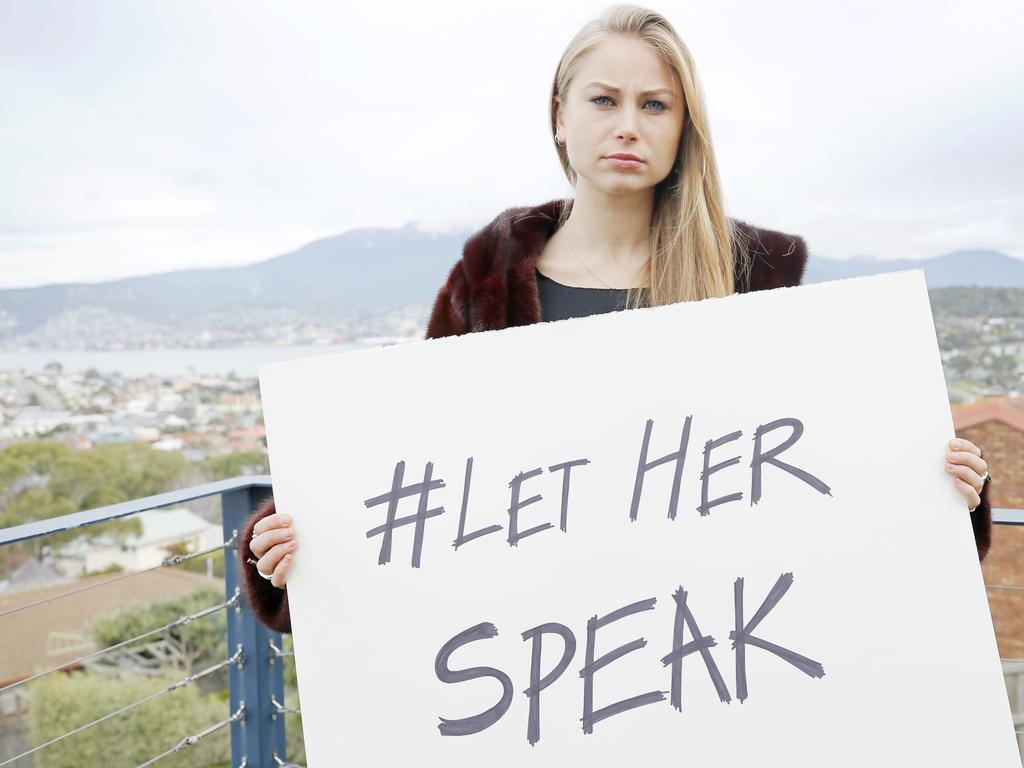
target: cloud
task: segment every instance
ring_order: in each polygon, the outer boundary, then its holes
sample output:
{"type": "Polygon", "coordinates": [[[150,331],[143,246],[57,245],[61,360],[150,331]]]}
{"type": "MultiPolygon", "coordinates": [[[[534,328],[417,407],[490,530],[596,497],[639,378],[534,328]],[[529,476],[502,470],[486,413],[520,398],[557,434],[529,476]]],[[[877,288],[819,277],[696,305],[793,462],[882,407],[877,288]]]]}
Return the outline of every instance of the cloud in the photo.
{"type": "MultiPolygon", "coordinates": [[[[582,22],[601,12],[606,2],[489,4],[485,29],[476,2],[392,5],[383,26],[378,6],[309,2],[125,2],[97,4],[10,3],[0,13],[0,144],[6,149],[0,185],[2,284],[30,278],[29,254],[39,265],[36,279],[49,280],[47,264],[88,276],[137,274],[158,268],[255,261],[319,237],[362,226],[400,226],[415,219],[426,230],[469,230],[506,208],[570,194],[548,137],[546,99],[559,54],[582,22]]],[[[802,2],[706,2],[661,5],[691,49],[704,84],[729,212],[754,223],[803,234],[817,253],[841,258],[858,253],[921,257],[952,248],[985,246],[1022,256],[1019,167],[1024,167],[1024,103],[1011,95],[1024,91],[1020,45],[1024,23],[1017,1],[862,3],[850,6],[802,2]]]]}

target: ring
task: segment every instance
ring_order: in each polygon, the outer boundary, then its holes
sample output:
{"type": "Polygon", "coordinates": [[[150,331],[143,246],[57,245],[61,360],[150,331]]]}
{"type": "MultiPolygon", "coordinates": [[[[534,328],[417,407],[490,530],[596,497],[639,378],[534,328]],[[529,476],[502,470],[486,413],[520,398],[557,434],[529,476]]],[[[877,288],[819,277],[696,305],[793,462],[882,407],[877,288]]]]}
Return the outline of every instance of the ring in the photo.
{"type": "Polygon", "coordinates": [[[247,564],[253,565],[258,574],[263,578],[267,580],[271,580],[273,578],[273,574],[267,575],[260,571],[258,567],[258,561],[251,556],[247,558],[247,564]]]}
{"type": "Polygon", "coordinates": [[[250,558],[249,560],[253,565],[256,571],[263,579],[267,580],[271,580],[273,577],[273,572],[269,575],[263,573],[258,567],[258,562],[250,558]]]}

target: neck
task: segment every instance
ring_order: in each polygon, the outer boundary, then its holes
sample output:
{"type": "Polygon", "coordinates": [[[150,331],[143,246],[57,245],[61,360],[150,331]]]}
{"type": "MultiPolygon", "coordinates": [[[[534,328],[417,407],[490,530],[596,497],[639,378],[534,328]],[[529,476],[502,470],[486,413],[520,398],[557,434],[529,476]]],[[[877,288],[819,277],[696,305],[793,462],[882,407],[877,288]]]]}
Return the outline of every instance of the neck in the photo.
{"type": "Polygon", "coordinates": [[[623,265],[646,259],[649,255],[650,241],[650,227],[653,210],[654,188],[631,195],[610,195],[579,179],[570,216],[561,229],[582,253],[586,253],[595,262],[610,265],[623,265]]]}

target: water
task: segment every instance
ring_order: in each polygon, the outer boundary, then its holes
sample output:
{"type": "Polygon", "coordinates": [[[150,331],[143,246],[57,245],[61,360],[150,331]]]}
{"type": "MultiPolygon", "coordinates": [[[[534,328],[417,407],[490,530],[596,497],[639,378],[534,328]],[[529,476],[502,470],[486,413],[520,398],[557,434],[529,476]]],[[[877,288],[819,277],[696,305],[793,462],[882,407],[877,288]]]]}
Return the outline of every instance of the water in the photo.
{"type": "Polygon", "coordinates": [[[152,374],[163,376],[182,376],[194,374],[225,375],[233,371],[236,375],[256,377],[259,366],[267,363],[350,351],[363,348],[363,344],[337,344],[284,347],[254,347],[223,349],[201,349],[179,348],[151,350],[103,351],[68,351],[64,350],[44,351],[0,352],[0,370],[24,370],[28,372],[38,372],[51,362],[60,362],[65,372],[83,372],[93,367],[102,373],[119,372],[127,376],[134,377],[152,374]]]}

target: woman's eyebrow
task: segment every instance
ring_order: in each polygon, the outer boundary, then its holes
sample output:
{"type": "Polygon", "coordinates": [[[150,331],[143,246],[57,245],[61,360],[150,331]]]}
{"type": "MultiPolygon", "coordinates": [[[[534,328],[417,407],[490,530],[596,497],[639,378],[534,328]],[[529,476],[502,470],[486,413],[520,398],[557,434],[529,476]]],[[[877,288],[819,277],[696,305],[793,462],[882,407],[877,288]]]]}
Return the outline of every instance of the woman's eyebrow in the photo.
{"type": "MultiPolygon", "coordinates": [[[[584,86],[585,87],[597,86],[614,93],[621,93],[620,89],[609,84],[598,81],[593,81],[584,86]]],[[[640,95],[644,96],[665,93],[670,95],[674,95],[674,91],[671,89],[662,87],[649,90],[642,91],[640,95]]]]}

